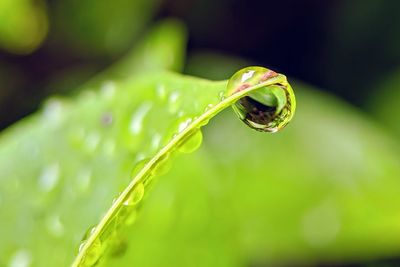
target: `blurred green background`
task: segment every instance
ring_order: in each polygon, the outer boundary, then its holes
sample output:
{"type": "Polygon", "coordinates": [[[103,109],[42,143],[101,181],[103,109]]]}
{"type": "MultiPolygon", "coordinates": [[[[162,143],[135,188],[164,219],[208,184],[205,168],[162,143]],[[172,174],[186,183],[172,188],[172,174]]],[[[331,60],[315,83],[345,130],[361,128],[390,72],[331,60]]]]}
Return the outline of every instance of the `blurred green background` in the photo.
{"type": "MultiPolygon", "coordinates": [[[[194,155],[180,157],[171,172],[156,185],[137,224],[130,232],[132,246],[126,253],[134,257],[123,257],[112,266],[197,266],[400,266],[400,118],[400,2],[395,0],[266,1],[212,0],[69,0],[0,0],[0,130],[5,128],[38,109],[45,99],[54,94],[67,96],[76,93],[83,85],[94,86],[98,82],[93,77],[119,60],[120,65],[105,73],[116,79],[129,76],[130,72],[153,72],[159,66],[210,79],[226,79],[242,67],[249,65],[265,66],[288,76],[298,94],[299,115],[282,136],[262,136],[245,129],[225,113],[206,127],[203,147],[194,155]],[[166,33],[169,38],[153,40],[157,47],[139,46],[139,41],[158,22],[171,17],[179,19],[166,33]],[[235,132],[245,145],[238,145],[235,137],[221,137],[219,127],[235,132]],[[129,57],[137,58],[141,65],[130,65],[129,57]],[[186,61],[181,52],[173,55],[168,50],[186,51],[186,61]],[[188,36],[187,48],[182,40],[186,28],[188,36]],[[144,257],[151,251],[155,257],[144,257]],[[245,179],[255,178],[248,184],[245,179]]],[[[5,201],[0,193],[0,213],[10,208],[1,205],[5,201]]],[[[7,246],[0,236],[0,249],[7,246]]],[[[0,266],[10,261],[0,258],[0,266]]]]}

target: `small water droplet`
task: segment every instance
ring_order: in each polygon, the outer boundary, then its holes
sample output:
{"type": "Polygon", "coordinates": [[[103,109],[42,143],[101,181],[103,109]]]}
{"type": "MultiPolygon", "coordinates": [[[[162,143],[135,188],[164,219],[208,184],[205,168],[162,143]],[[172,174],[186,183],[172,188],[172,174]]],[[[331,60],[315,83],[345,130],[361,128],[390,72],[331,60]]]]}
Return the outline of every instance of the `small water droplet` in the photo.
{"type": "Polygon", "coordinates": [[[107,99],[111,99],[115,94],[116,89],[116,85],[115,82],[111,81],[105,81],[101,86],[100,90],[100,94],[103,98],[107,99]]]}
{"type": "Polygon", "coordinates": [[[143,120],[146,114],[150,111],[152,104],[147,102],[145,103],[143,103],[132,115],[130,123],[130,130],[131,134],[136,135],[140,133],[143,127],[143,120]]]}
{"type": "Polygon", "coordinates": [[[161,84],[160,84],[156,86],[156,93],[157,97],[161,100],[164,100],[166,97],[166,90],[165,85],[161,84]]]}
{"type": "MultiPolygon", "coordinates": [[[[275,132],[286,126],[293,116],[295,109],[295,100],[293,92],[289,84],[285,85],[279,84],[274,84],[263,87],[251,92],[237,101],[233,106],[234,111],[242,121],[255,130],[267,132],[275,132]]],[[[261,84],[279,75],[271,70],[261,67],[247,67],[235,73],[228,82],[226,95],[229,96],[253,86],[261,84]]]]}
{"type": "Polygon", "coordinates": [[[205,109],[204,111],[206,112],[215,106],[212,104],[208,104],[205,109]]]}
{"type": "Polygon", "coordinates": [[[111,156],[115,154],[116,146],[115,141],[112,139],[108,139],[104,142],[103,146],[103,150],[106,155],[111,156]]]}
{"type": "Polygon", "coordinates": [[[99,133],[96,132],[92,132],[88,134],[85,139],[85,147],[88,152],[94,152],[97,148],[100,142],[101,138],[99,133]]]}
{"type": "Polygon", "coordinates": [[[64,226],[61,221],[59,216],[57,215],[52,215],[47,218],[46,223],[47,228],[50,234],[56,237],[61,237],[64,233],[64,226]]]}
{"type": "MultiPolygon", "coordinates": [[[[98,239],[96,239],[86,251],[81,264],[80,266],[89,267],[94,266],[99,260],[101,256],[104,249],[100,240],[98,239]]],[[[80,251],[82,250],[86,242],[87,241],[83,241],[80,246],[80,251]]]]}
{"type": "Polygon", "coordinates": [[[126,216],[125,221],[125,225],[129,225],[128,226],[133,224],[136,220],[137,216],[137,209],[133,209],[130,211],[129,212],[128,216],[126,216]]]}
{"type": "Polygon", "coordinates": [[[28,267],[30,266],[32,261],[32,257],[29,251],[25,250],[20,250],[16,252],[15,252],[13,256],[12,256],[8,265],[8,267],[28,267]]]}
{"type": "Polygon", "coordinates": [[[184,153],[191,153],[200,147],[203,137],[202,133],[199,129],[195,129],[190,133],[189,133],[187,137],[185,137],[184,141],[183,139],[179,145],[178,143],[178,151],[184,153]]]}
{"type": "Polygon", "coordinates": [[[144,186],[141,182],[136,185],[131,193],[126,199],[123,203],[123,205],[128,206],[134,206],[138,204],[140,202],[144,195],[144,186]]]}
{"type": "Polygon", "coordinates": [[[186,119],[180,123],[179,123],[178,127],[178,131],[179,133],[186,129],[190,124],[192,121],[192,119],[190,118],[188,118],[186,119]]]}
{"type": "Polygon", "coordinates": [[[160,134],[156,133],[157,134],[154,134],[151,141],[151,145],[153,149],[157,149],[160,145],[162,137],[160,134]]]}
{"type": "Polygon", "coordinates": [[[168,102],[169,102],[168,106],[169,112],[173,114],[177,112],[180,108],[181,100],[180,102],[181,98],[179,92],[175,91],[169,95],[168,102]]]}
{"type": "Polygon", "coordinates": [[[133,168],[131,172],[131,173],[130,177],[133,178],[137,175],[150,160],[149,158],[145,158],[144,155],[139,159],[138,159],[133,168]]]}
{"type": "Polygon", "coordinates": [[[110,256],[113,257],[120,257],[124,255],[127,250],[128,246],[128,242],[127,242],[126,238],[119,237],[116,237],[110,249],[110,256]]]}
{"type": "Polygon", "coordinates": [[[72,129],[68,136],[68,138],[70,142],[72,147],[78,148],[82,146],[84,142],[84,140],[86,133],[84,128],[82,127],[78,127],[72,129]]]}
{"type": "Polygon", "coordinates": [[[82,168],[78,173],[76,177],[76,181],[77,187],[81,192],[86,192],[89,187],[91,181],[92,175],[92,174],[91,170],[87,168],[82,168]]]}
{"type": "Polygon", "coordinates": [[[220,91],[218,95],[218,99],[221,101],[225,99],[225,91],[220,91]]]}
{"type": "Polygon", "coordinates": [[[58,125],[61,121],[63,113],[63,104],[61,100],[57,98],[54,97],[47,100],[44,105],[43,112],[44,119],[45,119],[47,123],[50,123],[58,125]]]}
{"type": "Polygon", "coordinates": [[[166,153],[168,154],[163,155],[156,163],[151,173],[151,176],[160,176],[166,173],[170,170],[172,165],[171,162],[171,158],[172,154],[170,153],[166,153]]]}
{"type": "Polygon", "coordinates": [[[48,192],[54,189],[59,179],[59,166],[58,162],[53,164],[49,165],[44,168],[39,176],[38,182],[39,186],[39,188],[43,191],[48,192]]]}

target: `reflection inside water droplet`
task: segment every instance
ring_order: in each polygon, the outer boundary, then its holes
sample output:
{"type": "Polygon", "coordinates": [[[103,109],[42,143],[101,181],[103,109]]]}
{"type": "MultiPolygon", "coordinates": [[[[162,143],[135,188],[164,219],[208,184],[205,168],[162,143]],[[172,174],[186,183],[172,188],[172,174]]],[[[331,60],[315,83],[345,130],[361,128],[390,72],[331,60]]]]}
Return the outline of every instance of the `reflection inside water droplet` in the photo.
{"type": "MultiPolygon", "coordinates": [[[[233,105],[233,109],[242,121],[255,130],[267,132],[275,132],[283,128],[292,118],[295,108],[295,99],[290,85],[285,83],[285,85],[277,83],[256,89],[240,99],[233,105]]],[[[246,89],[250,87],[262,84],[280,75],[268,69],[261,67],[249,67],[236,72],[229,81],[227,87],[227,96],[231,95],[246,89]]]]}

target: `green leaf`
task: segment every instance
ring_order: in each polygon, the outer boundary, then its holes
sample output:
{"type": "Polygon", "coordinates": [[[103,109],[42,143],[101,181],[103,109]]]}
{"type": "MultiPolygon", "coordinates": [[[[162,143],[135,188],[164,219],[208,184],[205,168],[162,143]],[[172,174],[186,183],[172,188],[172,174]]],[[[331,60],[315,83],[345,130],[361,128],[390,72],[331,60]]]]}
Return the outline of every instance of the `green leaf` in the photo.
{"type": "Polygon", "coordinates": [[[204,129],[204,143],[196,153],[177,157],[171,170],[154,185],[154,189],[144,202],[136,223],[126,234],[129,244],[124,257],[115,257],[108,266],[314,266],[328,262],[346,263],[396,257],[400,243],[400,220],[398,205],[400,198],[400,182],[399,147],[398,142],[389,136],[363,114],[341,101],[302,84],[295,83],[296,95],[299,104],[294,121],[281,133],[270,136],[246,129],[227,111],[214,118],[204,129]]]}
{"type": "Polygon", "coordinates": [[[1,214],[2,221],[13,222],[8,226],[4,224],[0,231],[4,246],[0,248],[0,254],[12,259],[28,249],[35,266],[61,266],[71,261],[79,241],[89,225],[97,223],[100,214],[111,205],[112,197],[121,193],[94,231],[89,230],[88,241],[82,246],[76,262],[80,266],[93,265],[102,254],[108,240],[112,254],[118,238],[120,224],[130,224],[136,211],[136,205],[143,193],[147,194],[147,185],[155,171],[161,172],[161,165],[174,150],[188,152],[198,147],[201,137],[198,128],[207,123],[210,118],[253,90],[278,83],[289,89],[290,97],[294,97],[284,75],[278,75],[223,98],[221,93],[225,93],[226,81],[214,82],[170,73],[157,72],[141,75],[120,83],[107,84],[95,91],[82,91],[75,101],[64,99],[50,99],[41,112],[12,127],[2,135],[0,142],[1,151],[0,158],[2,205],[14,207],[1,214]],[[136,176],[128,174],[136,163],[139,167],[136,176]],[[48,244],[57,242],[63,245],[49,248],[48,244]],[[40,234],[40,241],[33,232],[40,234]],[[19,162],[25,164],[22,169],[19,162]]]}
{"type": "MultiPolygon", "coordinates": [[[[72,266],[94,266],[105,251],[118,249],[121,237],[121,228],[133,222],[132,216],[136,216],[137,207],[154,176],[158,174],[160,168],[164,168],[165,163],[174,151],[191,152],[198,148],[202,139],[200,128],[221,111],[238,101],[245,98],[254,91],[278,84],[285,90],[288,98],[285,102],[293,104],[288,106],[288,111],[278,113],[277,117],[272,119],[264,126],[267,132],[271,126],[274,132],[285,126],[292,117],[295,109],[295,99],[290,86],[283,75],[276,74],[272,77],[264,78],[264,75],[272,71],[258,67],[250,67],[240,71],[231,78],[226,89],[229,93],[231,85],[237,86],[237,79],[242,83],[248,73],[252,73],[253,84],[245,88],[231,92],[227,97],[217,100],[216,95],[226,94],[224,89],[226,82],[218,82],[214,83],[186,78],[162,76],[158,77],[151,76],[147,77],[148,80],[155,79],[167,94],[174,97],[173,102],[178,100],[174,98],[182,98],[182,102],[188,102],[192,99],[196,99],[193,106],[183,107],[176,109],[183,113],[192,112],[193,116],[186,116],[182,119],[169,118],[164,115],[163,122],[171,121],[166,131],[156,130],[164,139],[168,140],[152,157],[146,160],[133,173],[132,180],[128,185],[113,202],[113,204],[98,224],[90,230],[90,233],[80,246],[79,253],[72,266]],[[256,74],[263,78],[258,79],[256,74]],[[170,126],[176,124],[175,128],[170,126]],[[181,85],[186,83],[186,87],[181,85]],[[169,131],[173,135],[168,135],[169,131]]],[[[147,106],[143,106],[134,116],[131,122],[131,131],[145,131],[140,122],[149,111],[151,102],[149,101],[147,106]]],[[[166,110],[171,103],[163,107],[160,102],[158,106],[166,110]]],[[[254,119],[242,118],[246,123],[254,119]]],[[[152,120],[153,124],[158,124],[158,120],[152,120]]],[[[248,113],[253,112],[254,106],[248,113]]],[[[161,109],[159,116],[163,116],[161,109]]],[[[266,93],[271,92],[266,89],[266,93]]]]}

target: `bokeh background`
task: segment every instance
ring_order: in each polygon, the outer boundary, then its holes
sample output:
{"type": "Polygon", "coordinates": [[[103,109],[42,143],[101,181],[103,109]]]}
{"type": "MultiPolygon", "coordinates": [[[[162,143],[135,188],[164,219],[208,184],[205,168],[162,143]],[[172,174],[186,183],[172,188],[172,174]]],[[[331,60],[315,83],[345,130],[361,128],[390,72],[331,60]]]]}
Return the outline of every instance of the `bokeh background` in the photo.
{"type": "MultiPolygon", "coordinates": [[[[312,252],[299,247],[297,255],[292,248],[301,241],[292,240],[291,223],[280,219],[293,218],[286,214],[284,206],[295,212],[298,207],[282,201],[282,210],[272,206],[271,211],[278,218],[265,234],[261,225],[253,226],[272,240],[286,239],[278,248],[272,265],[256,256],[240,266],[308,266],[306,262],[313,266],[400,266],[400,250],[392,249],[398,239],[390,233],[397,233],[398,228],[385,230],[385,225],[392,226],[396,223],[385,219],[400,217],[393,209],[400,206],[398,199],[391,199],[397,191],[400,157],[386,146],[397,146],[400,135],[400,20],[400,2],[395,0],[327,0],[278,1],[200,0],[69,0],[0,0],[0,129],[4,129],[39,109],[45,99],[52,95],[69,95],[75,93],[77,88],[115,62],[124,57],[156,22],[173,17],[182,21],[188,31],[187,57],[183,69],[184,73],[212,79],[226,79],[241,66],[254,65],[265,66],[284,74],[292,81],[313,86],[313,90],[329,93],[337,98],[323,98],[314,92],[299,102],[306,110],[295,125],[295,131],[263,143],[265,151],[272,147],[292,153],[292,143],[296,148],[288,159],[294,167],[285,171],[283,178],[299,176],[298,184],[289,179],[283,185],[280,179],[270,179],[271,200],[279,199],[279,194],[295,199],[290,193],[299,191],[299,210],[321,192],[330,192],[329,185],[321,185],[312,178],[341,176],[344,180],[332,184],[346,183],[345,179],[354,180],[372,177],[385,177],[375,193],[373,185],[356,187],[358,191],[366,190],[366,199],[354,198],[339,185],[333,189],[335,199],[320,202],[305,218],[305,224],[316,221],[322,232],[321,236],[313,236],[313,229],[303,229],[311,242],[325,242],[324,225],[333,226],[326,235],[336,232],[335,217],[331,218],[331,207],[343,201],[344,210],[355,210],[354,221],[348,223],[351,227],[332,248],[321,249],[320,244],[309,244],[312,252]],[[372,244],[360,249],[365,252],[358,255],[359,241],[369,239],[372,244]],[[390,203],[390,207],[380,206],[380,200],[387,188],[390,192],[381,203],[390,203]],[[340,249],[341,244],[350,250],[346,256],[340,249]],[[322,187],[307,188],[307,183],[322,187]],[[368,237],[368,229],[377,230],[368,237]],[[379,242],[383,243],[382,250],[378,252],[379,242]],[[323,112],[324,118],[312,112],[323,112]],[[275,226],[277,235],[271,238],[275,226]],[[381,237],[377,244],[372,240],[381,237]],[[352,252],[354,239],[357,245],[352,252]],[[285,236],[286,222],[289,230],[285,236]],[[371,255],[364,253],[370,249],[371,255]],[[310,163],[309,158],[317,160],[310,163]]],[[[217,146],[225,141],[234,147],[236,140],[222,140],[216,127],[211,125],[208,131],[211,138],[205,141],[206,149],[200,152],[199,158],[206,161],[208,151],[217,156],[211,165],[220,165],[225,177],[235,177],[222,157],[232,154],[228,146],[217,146]]],[[[239,183],[232,186],[231,195],[221,197],[227,204],[241,188],[254,189],[254,195],[243,196],[243,203],[252,203],[263,196],[263,191],[257,191],[266,181],[260,180],[253,185],[239,183]]],[[[196,189],[188,181],[178,179],[171,184],[183,188],[196,197],[196,189]]],[[[197,182],[202,181],[202,167],[193,163],[189,172],[197,182]]],[[[139,223],[136,239],[143,241],[152,232],[139,223]]],[[[238,221],[258,213],[249,209],[247,214],[241,212],[239,207],[237,213],[238,221]]],[[[254,177],[263,167],[264,162],[247,162],[248,166],[255,166],[254,177]]],[[[287,156],[282,154],[271,160],[278,167],[287,156]]],[[[153,194],[162,200],[163,192],[162,185],[153,194]]],[[[150,209],[157,210],[156,200],[150,201],[150,209]]],[[[156,233],[153,239],[162,242],[161,235],[156,233]]],[[[227,124],[226,128],[236,132],[236,128],[227,124]]],[[[230,181],[222,179],[220,188],[230,181]]],[[[263,142],[260,137],[253,135],[253,139],[263,142]]],[[[243,161],[233,155],[232,160],[243,161]]],[[[157,252],[163,251],[161,242],[157,252]]],[[[144,217],[158,216],[145,213],[144,217]]],[[[218,210],[219,200],[214,201],[218,210]]],[[[135,249],[147,248],[140,245],[135,249]]],[[[243,140],[249,137],[243,133],[243,140]]],[[[255,240],[260,237],[249,236],[255,240]]]]}
{"type": "Polygon", "coordinates": [[[188,28],[190,37],[188,46],[189,64],[205,53],[221,54],[245,59],[254,64],[266,66],[327,91],[331,92],[366,110],[367,103],[374,102],[374,97],[379,87],[387,77],[395,72],[400,64],[400,18],[398,14],[400,3],[394,0],[379,1],[375,0],[338,0],[320,1],[314,0],[292,1],[239,1],[235,0],[205,1],[155,0],[140,2],[127,0],[107,1],[56,1],[2,0],[0,19],[0,43],[3,48],[0,53],[1,100],[0,127],[4,128],[24,116],[34,111],[45,97],[54,93],[65,92],[105,68],[129,50],[138,38],[153,22],[166,17],[175,17],[183,20],[188,28]]]}

